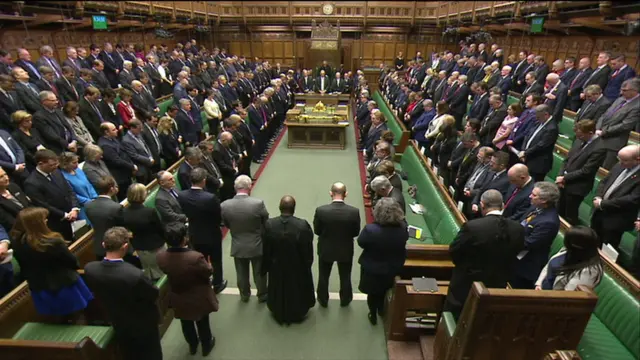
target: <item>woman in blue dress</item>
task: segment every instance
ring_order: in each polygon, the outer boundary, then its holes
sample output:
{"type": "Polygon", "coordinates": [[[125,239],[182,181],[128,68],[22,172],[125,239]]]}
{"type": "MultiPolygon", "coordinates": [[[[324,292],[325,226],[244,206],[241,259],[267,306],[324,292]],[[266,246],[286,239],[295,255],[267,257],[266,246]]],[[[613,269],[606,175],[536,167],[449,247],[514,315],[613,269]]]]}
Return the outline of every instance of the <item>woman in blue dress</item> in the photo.
{"type": "Polygon", "coordinates": [[[35,308],[40,315],[62,317],[67,321],[69,316],[86,308],[88,304],[94,297],[76,270],[80,268],[78,261],[69,250],[66,243],[61,234],[50,230],[47,225],[48,210],[40,207],[31,207],[21,210],[10,233],[14,255],[20,266],[22,275],[28,283],[35,308]]]}
{"type": "Polygon", "coordinates": [[[60,167],[63,175],[75,193],[80,207],[80,212],[77,220],[84,220],[88,221],[85,211],[85,205],[89,202],[98,197],[98,195],[82,169],[78,167],[79,157],[75,153],[65,152],[60,155],[60,167]]]}

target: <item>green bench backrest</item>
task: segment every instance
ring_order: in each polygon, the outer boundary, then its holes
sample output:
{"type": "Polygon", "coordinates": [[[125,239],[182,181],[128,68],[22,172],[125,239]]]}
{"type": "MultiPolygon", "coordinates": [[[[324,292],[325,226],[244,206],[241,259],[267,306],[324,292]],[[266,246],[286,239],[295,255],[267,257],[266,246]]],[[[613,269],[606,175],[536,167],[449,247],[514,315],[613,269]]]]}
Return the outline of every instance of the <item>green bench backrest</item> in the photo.
{"type": "Polygon", "coordinates": [[[598,318],[616,337],[632,353],[638,358],[640,358],[640,322],[638,318],[640,311],[640,302],[613,278],[605,271],[601,283],[594,289],[599,298],[594,313],[598,318]]]}
{"type": "Polygon", "coordinates": [[[373,95],[373,99],[377,104],[379,109],[383,114],[385,118],[388,129],[393,132],[394,136],[394,146],[398,146],[402,134],[402,130],[399,124],[396,122],[394,113],[388,108],[380,92],[376,91],[373,95]]]}
{"type": "Polygon", "coordinates": [[[575,129],[574,131],[575,120],[572,118],[565,116],[563,116],[562,120],[559,125],[559,133],[568,137],[571,141],[575,140],[575,129]]]}
{"type": "Polygon", "coordinates": [[[515,103],[519,103],[520,101],[521,100],[513,96],[509,95],[507,98],[507,105],[510,105],[515,103]]]}
{"type": "Polygon", "coordinates": [[[33,323],[30,322],[23,325],[21,329],[13,336],[13,340],[30,340],[35,341],[58,342],[79,343],[87,336],[100,348],[104,350],[115,337],[115,330],[109,326],[96,326],[74,325],[61,324],[33,323]]]}
{"type": "Polygon", "coordinates": [[[618,248],[619,256],[617,262],[627,268],[633,265],[631,261],[636,244],[638,240],[638,236],[637,232],[628,231],[624,233],[618,248]]]}
{"type": "Polygon", "coordinates": [[[159,111],[159,116],[163,116],[167,111],[169,108],[173,103],[173,99],[171,98],[169,99],[164,101],[159,104],[158,103],[159,111]]]}
{"type": "Polygon", "coordinates": [[[564,158],[559,154],[554,152],[553,154],[553,158],[552,167],[548,174],[547,173],[547,178],[552,179],[551,181],[554,182],[559,173],[561,167],[564,160],[564,158]]]}
{"type": "Polygon", "coordinates": [[[564,245],[564,237],[563,233],[559,232],[558,233],[553,242],[551,246],[549,254],[549,258],[550,258],[560,251],[560,250],[564,245]]]}
{"type": "Polygon", "coordinates": [[[417,186],[417,201],[425,207],[424,219],[434,237],[433,242],[436,244],[450,244],[457,234],[459,227],[456,221],[437,188],[423,167],[419,156],[413,147],[408,147],[408,150],[402,155],[401,162],[402,169],[408,174],[408,183],[417,186]]]}

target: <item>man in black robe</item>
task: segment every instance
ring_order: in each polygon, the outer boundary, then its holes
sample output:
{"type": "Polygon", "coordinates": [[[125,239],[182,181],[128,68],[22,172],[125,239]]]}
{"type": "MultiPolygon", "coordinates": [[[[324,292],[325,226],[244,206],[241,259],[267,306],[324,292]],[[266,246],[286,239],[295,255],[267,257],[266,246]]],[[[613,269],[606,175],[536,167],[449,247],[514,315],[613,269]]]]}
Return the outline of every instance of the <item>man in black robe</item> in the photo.
{"type": "Polygon", "coordinates": [[[266,224],[263,240],[263,274],[268,274],[268,297],[267,304],[274,317],[279,324],[288,324],[301,322],[306,316],[309,309],[315,305],[315,294],[311,267],[313,263],[313,232],[309,223],[305,220],[293,216],[295,209],[295,198],[287,195],[282,198],[279,205],[281,216],[269,219],[266,224]]]}

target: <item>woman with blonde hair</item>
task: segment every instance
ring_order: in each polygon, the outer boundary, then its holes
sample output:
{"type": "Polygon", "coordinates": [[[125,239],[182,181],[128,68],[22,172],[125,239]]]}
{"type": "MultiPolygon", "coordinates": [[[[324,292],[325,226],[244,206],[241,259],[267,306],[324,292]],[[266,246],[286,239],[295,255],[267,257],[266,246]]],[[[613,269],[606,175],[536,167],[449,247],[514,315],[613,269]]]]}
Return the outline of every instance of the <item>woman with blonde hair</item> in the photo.
{"type": "Polygon", "coordinates": [[[45,149],[41,136],[37,129],[32,127],[32,115],[27,112],[22,110],[18,110],[12,114],[12,120],[16,127],[16,129],[12,134],[13,137],[23,150],[25,157],[27,167],[30,171],[34,170],[36,166],[35,157],[35,153],[39,150],[45,149]]]}
{"type": "Polygon", "coordinates": [[[441,130],[441,126],[445,121],[445,120],[449,122],[453,121],[455,124],[455,118],[449,114],[449,108],[448,104],[444,101],[439,101],[436,106],[437,113],[435,117],[429,124],[427,132],[425,136],[429,141],[432,145],[441,130]]]}
{"type": "Polygon", "coordinates": [[[70,152],[63,152],[60,156],[60,164],[59,166],[63,175],[73,190],[78,200],[78,204],[80,205],[80,212],[77,219],[80,220],[87,220],[87,218],[84,207],[89,202],[98,197],[98,195],[91,182],[90,182],[82,169],[78,167],[79,157],[77,154],[70,152]]]}
{"type": "Polygon", "coordinates": [[[66,317],[84,309],[93,298],[92,294],[76,271],[79,267],[78,260],[69,250],[65,241],[60,233],[51,231],[47,225],[49,210],[39,207],[30,207],[21,210],[10,233],[14,255],[20,266],[22,275],[27,281],[35,308],[39,314],[44,315],[66,317]]]}
{"type": "Polygon", "coordinates": [[[181,138],[174,130],[173,121],[169,116],[165,116],[160,119],[157,128],[162,149],[161,156],[165,161],[168,168],[179,160],[178,159],[183,155],[180,149],[180,142],[181,138]]]}

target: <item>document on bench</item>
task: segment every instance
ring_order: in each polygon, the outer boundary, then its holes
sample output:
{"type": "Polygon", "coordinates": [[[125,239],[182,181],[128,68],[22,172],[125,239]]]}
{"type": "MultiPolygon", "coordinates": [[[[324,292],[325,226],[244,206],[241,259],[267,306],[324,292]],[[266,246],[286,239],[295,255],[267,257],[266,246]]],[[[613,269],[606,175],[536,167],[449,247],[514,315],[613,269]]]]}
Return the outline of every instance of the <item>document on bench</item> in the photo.
{"type": "Polygon", "coordinates": [[[422,215],[423,213],[424,215],[425,210],[424,206],[420,204],[415,203],[409,205],[411,210],[416,214],[422,215]]]}

